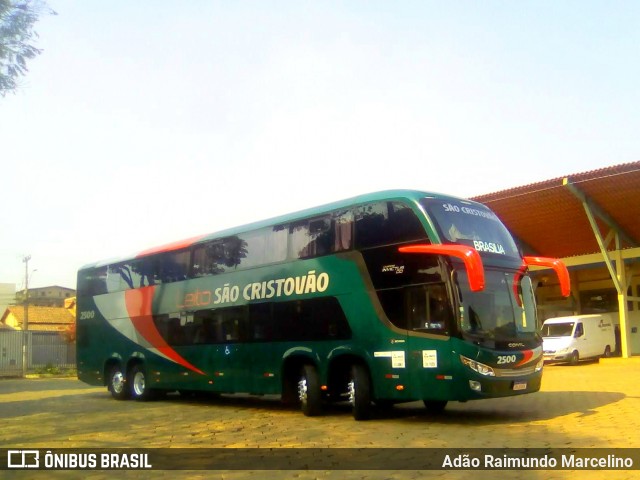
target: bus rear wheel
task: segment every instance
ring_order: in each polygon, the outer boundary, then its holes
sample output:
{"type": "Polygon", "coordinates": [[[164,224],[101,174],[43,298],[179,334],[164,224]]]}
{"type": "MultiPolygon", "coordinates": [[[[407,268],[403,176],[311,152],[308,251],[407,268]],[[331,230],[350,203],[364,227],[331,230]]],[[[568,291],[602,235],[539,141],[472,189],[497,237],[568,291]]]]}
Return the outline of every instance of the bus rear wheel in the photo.
{"type": "Polygon", "coordinates": [[[133,366],[129,375],[129,385],[131,397],[136,400],[144,401],[152,399],[152,390],[148,387],[145,370],[142,364],[137,364],[133,366]]]}
{"type": "Polygon", "coordinates": [[[372,405],[371,386],[368,370],[364,366],[356,364],[351,367],[350,380],[347,387],[349,402],[353,409],[353,415],[356,420],[366,420],[371,418],[372,405]]]}
{"type": "Polygon", "coordinates": [[[305,416],[315,416],[320,415],[322,408],[322,400],[320,387],[320,383],[316,368],[312,365],[303,365],[300,377],[298,381],[298,398],[300,402],[301,408],[305,416]]]}
{"type": "Polygon", "coordinates": [[[114,399],[121,400],[125,400],[130,398],[130,393],[127,385],[125,376],[120,365],[114,365],[109,371],[109,380],[108,389],[114,399]]]}

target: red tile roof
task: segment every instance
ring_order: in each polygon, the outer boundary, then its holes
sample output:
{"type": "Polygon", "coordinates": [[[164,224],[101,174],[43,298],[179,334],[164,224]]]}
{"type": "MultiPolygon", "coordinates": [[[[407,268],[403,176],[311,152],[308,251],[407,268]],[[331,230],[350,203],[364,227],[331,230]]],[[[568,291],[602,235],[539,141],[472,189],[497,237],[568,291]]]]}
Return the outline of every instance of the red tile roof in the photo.
{"type": "MultiPolygon", "coordinates": [[[[571,191],[566,183],[574,184],[588,199],[590,204],[595,206],[619,226],[630,240],[624,247],[640,246],[640,161],[570,175],[494,193],[478,196],[472,199],[485,204],[494,210],[514,234],[537,253],[548,256],[565,257],[599,252],[599,248],[581,201],[571,191]]],[[[598,224],[604,238],[611,229],[598,219],[598,224]]]]}
{"type": "MultiPolygon", "coordinates": [[[[63,331],[75,323],[75,319],[68,309],[60,307],[49,307],[29,306],[28,312],[29,314],[29,322],[28,329],[34,331],[63,331]]],[[[21,328],[24,321],[24,306],[9,306],[2,316],[1,322],[6,324],[9,316],[13,316],[18,323],[17,327],[21,328]]]]}

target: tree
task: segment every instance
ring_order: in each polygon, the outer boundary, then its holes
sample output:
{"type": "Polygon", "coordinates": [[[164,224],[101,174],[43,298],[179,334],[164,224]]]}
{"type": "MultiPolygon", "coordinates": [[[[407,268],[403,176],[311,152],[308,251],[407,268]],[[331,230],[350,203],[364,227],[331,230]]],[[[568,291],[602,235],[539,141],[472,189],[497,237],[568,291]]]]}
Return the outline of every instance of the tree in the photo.
{"type": "Polygon", "coordinates": [[[73,343],[75,342],[77,337],[76,330],[76,324],[74,321],[74,323],[65,328],[60,334],[64,339],[67,343],[73,343]]]}
{"type": "Polygon", "coordinates": [[[43,0],[0,0],[0,96],[4,97],[9,92],[15,92],[18,87],[18,79],[27,73],[27,61],[40,54],[42,50],[35,47],[32,42],[39,36],[32,28],[42,13],[57,14],[47,7],[43,0]]]}

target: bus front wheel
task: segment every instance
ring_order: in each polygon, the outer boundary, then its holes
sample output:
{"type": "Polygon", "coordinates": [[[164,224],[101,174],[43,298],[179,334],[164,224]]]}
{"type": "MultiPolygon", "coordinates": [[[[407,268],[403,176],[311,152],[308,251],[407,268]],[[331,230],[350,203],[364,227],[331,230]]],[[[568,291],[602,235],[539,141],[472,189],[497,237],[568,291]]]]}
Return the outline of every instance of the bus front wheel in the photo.
{"type": "Polygon", "coordinates": [[[312,365],[307,364],[302,367],[301,375],[298,381],[298,398],[300,402],[301,408],[305,416],[316,416],[320,414],[322,409],[322,400],[321,396],[320,383],[316,368],[312,365]]]}
{"type": "Polygon", "coordinates": [[[371,416],[371,403],[372,399],[371,394],[371,385],[369,375],[366,367],[357,364],[352,366],[350,380],[347,386],[349,401],[353,409],[353,415],[356,420],[368,420],[371,416]]]}

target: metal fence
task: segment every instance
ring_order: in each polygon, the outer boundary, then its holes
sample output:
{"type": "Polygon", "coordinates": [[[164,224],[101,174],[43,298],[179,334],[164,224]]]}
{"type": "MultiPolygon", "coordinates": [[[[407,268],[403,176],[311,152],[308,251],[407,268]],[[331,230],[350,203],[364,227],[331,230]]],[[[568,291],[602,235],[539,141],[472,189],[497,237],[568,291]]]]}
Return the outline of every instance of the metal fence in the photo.
{"type": "MultiPolygon", "coordinates": [[[[76,367],[76,354],[75,343],[68,343],[58,332],[34,332],[28,331],[26,335],[27,357],[27,371],[34,371],[51,367],[55,367],[64,369],[76,367]]],[[[8,376],[21,375],[23,371],[23,344],[25,340],[25,332],[19,331],[6,331],[0,330],[0,376],[8,376]]]]}

